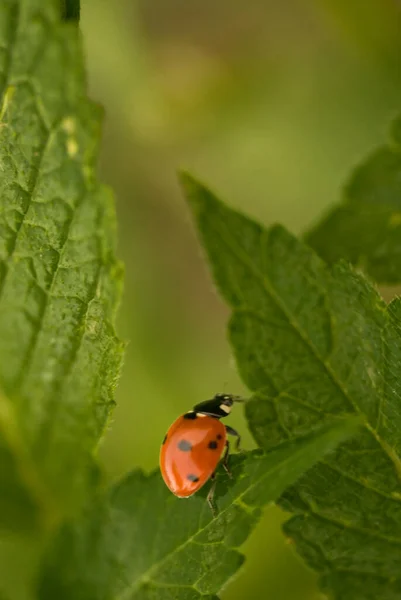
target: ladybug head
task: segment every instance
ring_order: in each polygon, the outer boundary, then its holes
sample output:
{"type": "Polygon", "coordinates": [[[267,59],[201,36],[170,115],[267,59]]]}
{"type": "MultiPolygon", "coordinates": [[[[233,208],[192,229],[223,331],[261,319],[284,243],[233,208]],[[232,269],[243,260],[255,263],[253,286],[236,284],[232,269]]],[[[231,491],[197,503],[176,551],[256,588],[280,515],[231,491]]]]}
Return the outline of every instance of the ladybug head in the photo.
{"type": "Polygon", "coordinates": [[[219,419],[227,416],[230,414],[232,407],[235,402],[242,402],[244,401],[241,397],[228,394],[219,393],[214,396],[214,398],[200,403],[194,406],[193,411],[199,413],[214,417],[219,419]]]}

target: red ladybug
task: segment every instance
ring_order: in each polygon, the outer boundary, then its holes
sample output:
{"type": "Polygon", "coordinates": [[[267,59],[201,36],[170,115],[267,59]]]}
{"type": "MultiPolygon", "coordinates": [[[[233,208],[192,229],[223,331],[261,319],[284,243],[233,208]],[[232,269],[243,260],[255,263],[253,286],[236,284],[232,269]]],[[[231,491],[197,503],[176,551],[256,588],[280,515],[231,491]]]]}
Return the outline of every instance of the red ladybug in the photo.
{"type": "MultiPolygon", "coordinates": [[[[221,423],[220,419],[229,415],[234,402],[243,402],[242,398],[227,394],[217,394],[214,398],[197,404],[192,410],[179,417],[170,427],[163,441],[160,452],[160,467],[163,478],[167,486],[176,497],[185,498],[191,496],[196,492],[210,479],[214,480],[217,467],[224,449],[222,464],[229,476],[231,476],[228,466],[229,444],[227,433],[236,437],[236,449],[240,444],[240,435],[232,428],[221,423]]],[[[208,503],[214,515],[213,497],[215,488],[215,480],[207,496],[208,503]]]]}

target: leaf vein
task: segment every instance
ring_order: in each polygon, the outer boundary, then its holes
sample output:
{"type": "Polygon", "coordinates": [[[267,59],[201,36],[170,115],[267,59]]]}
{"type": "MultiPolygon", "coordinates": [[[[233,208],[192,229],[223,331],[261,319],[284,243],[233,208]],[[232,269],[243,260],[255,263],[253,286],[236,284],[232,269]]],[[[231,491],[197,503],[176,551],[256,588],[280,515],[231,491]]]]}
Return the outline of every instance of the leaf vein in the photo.
{"type": "MultiPolygon", "coordinates": [[[[41,174],[40,168],[46,153],[54,134],[56,133],[58,127],[57,123],[46,135],[39,151],[39,160],[32,179],[28,187],[28,199],[25,210],[23,211],[22,217],[16,228],[13,238],[11,241],[7,259],[9,261],[15,251],[19,235],[24,224],[33,200],[33,196],[41,174]]],[[[0,283],[0,299],[1,299],[7,277],[8,269],[7,269],[0,283]]]]}

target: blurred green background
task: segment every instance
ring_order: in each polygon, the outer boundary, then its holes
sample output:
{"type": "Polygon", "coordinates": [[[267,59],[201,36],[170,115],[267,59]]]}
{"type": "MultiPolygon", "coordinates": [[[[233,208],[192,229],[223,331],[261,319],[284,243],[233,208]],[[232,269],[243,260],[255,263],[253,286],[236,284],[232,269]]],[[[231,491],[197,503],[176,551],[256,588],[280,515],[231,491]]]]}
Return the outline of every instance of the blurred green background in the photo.
{"type": "MultiPolygon", "coordinates": [[[[401,4],[395,0],[251,0],[244,2],[237,0],[82,0],[82,23],[91,97],[105,106],[106,114],[101,161],[101,178],[115,188],[119,226],[119,253],[126,265],[126,285],[119,323],[119,334],[129,342],[114,420],[101,449],[107,476],[112,480],[137,466],[149,470],[157,467],[160,442],[169,424],[178,414],[218,391],[243,392],[225,335],[227,310],[215,293],[203,261],[176,178],[176,168],[187,167],[233,205],[268,224],[278,220],[298,234],[340,197],[340,189],[351,169],[370,149],[384,140],[390,118],[401,108],[401,4]]],[[[311,600],[320,598],[314,575],[304,567],[279,531],[284,515],[272,506],[243,549],[248,558],[245,568],[221,595],[224,600],[248,599],[311,600]]],[[[246,426],[239,410],[230,422],[245,432],[246,426]]],[[[252,440],[245,434],[244,446],[252,447],[252,440]]]]}

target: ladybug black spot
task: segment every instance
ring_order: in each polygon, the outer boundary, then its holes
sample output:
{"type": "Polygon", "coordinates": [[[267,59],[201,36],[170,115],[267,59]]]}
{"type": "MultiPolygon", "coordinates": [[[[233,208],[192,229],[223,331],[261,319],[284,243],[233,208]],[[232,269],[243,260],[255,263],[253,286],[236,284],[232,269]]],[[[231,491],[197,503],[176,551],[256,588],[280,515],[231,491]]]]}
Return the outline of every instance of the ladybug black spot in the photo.
{"type": "Polygon", "coordinates": [[[185,419],[195,420],[197,417],[197,416],[196,412],[192,411],[189,412],[184,414],[183,417],[185,419]]]}
{"type": "Polygon", "coordinates": [[[222,439],[222,435],[221,434],[217,434],[216,438],[217,436],[217,440],[221,440],[222,439]]]}
{"type": "Polygon", "coordinates": [[[192,447],[192,444],[188,441],[184,439],[183,439],[181,440],[180,440],[177,446],[179,450],[186,452],[187,452],[191,451],[192,447]]]}
{"type": "Polygon", "coordinates": [[[208,443],[208,448],[212,450],[213,450],[217,449],[218,445],[219,444],[215,441],[213,440],[208,443]]]}
{"type": "Polygon", "coordinates": [[[188,474],[186,478],[190,481],[195,483],[199,481],[199,477],[195,476],[197,475],[192,474],[188,474]]]}
{"type": "Polygon", "coordinates": [[[163,440],[162,445],[164,445],[167,439],[167,434],[166,434],[163,440]]]}

